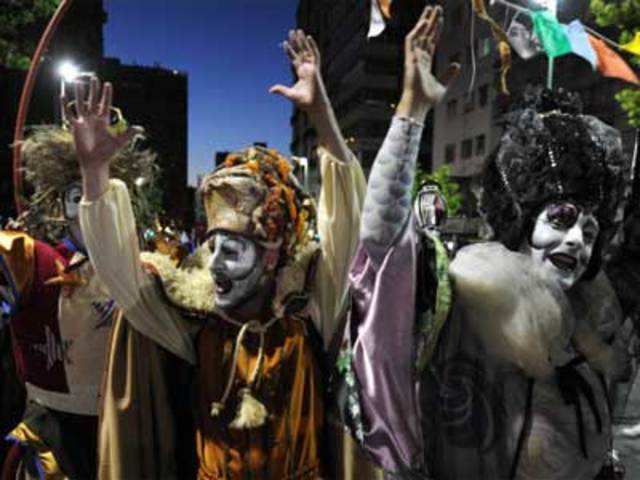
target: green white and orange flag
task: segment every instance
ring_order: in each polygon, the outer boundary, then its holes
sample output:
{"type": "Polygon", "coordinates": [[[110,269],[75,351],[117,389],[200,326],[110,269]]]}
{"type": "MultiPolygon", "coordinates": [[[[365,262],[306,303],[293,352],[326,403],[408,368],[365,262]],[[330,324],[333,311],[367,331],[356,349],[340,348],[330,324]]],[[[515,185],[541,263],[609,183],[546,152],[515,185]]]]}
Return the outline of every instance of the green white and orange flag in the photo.
{"type": "Polygon", "coordinates": [[[607,46],[604,41],[592,35],[588,35],[589,41],[595,52],[598,60],[597,67],[601,74],[604,76],[617,78],[633,84],[640,85],[640,81],[638,77],[631,67],[627,64],[623,58],[607,46]]]}
{"type": "Polygon", "coordinates": [[[532,19],[535,33],[542,45],[549,58],[553,58],[572,53],[572,49],[571,42],[564,28],[550,11],[545,10],[543,11],[537,11],[532,13],[532,19]]]}
{"type": "Polygon", "coordinates": [[[386,22],[391,16],[391,5],[393,0],[371,0],[371,9],[369,30],[367,37],[369,38],[378,36],[386,29],[386,22]]]}

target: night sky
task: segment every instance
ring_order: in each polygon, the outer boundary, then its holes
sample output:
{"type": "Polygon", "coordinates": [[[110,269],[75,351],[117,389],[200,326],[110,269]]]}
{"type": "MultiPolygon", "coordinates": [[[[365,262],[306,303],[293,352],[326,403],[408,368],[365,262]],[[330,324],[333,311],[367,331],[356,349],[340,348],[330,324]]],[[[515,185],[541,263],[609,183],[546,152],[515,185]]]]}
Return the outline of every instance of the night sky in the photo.
{"type": "Polygon", "coordinates": [[[289,155],[291,105],[286,99],[268,94],[268,88],[275,83],[291,84],[291,75],[287,59],[279,46],[290,28],[295,26],[297,0],[104,0],[109,19],[104,31],[106,56],[119,58],[125,63],[152,65],[157,62],[166,68],[182,70],[188,72],[189,90],[189,181],[193,184],[198,173],[209,171],[212,167],[213,152],[217,150],[235,150],[251,144],[255,141],[265,141],[285,154],[289,155]]]}

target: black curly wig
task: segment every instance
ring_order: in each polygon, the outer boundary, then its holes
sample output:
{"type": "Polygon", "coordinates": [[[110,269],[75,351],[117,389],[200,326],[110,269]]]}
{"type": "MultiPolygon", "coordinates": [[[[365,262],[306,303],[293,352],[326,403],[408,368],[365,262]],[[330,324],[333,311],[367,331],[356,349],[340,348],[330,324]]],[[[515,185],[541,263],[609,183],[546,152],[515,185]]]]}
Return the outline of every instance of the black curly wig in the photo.
{"type": "Polygon", "coordinates": [[[561,90],[552,92],[539,87],[527,89],[521,101],[517,102],[504,119],[504,133],[498,146],[488,157],[483,174],[483,193],[480,205],[486,219],[493,229],[496,239],[512,250],[519,250],[525,241],[529,241],[537,216],[548,203],[561,200],[570,201],[593,212],[600,224],[600,232],[589,267],[583,278],[593,278],[600,268],[602,248],[611,240],[616,228],[615,217],[623,186],[622,174],[624,162],[619,132],[596,118],[582,114],[582,106],[578,96],[561,90]]]}

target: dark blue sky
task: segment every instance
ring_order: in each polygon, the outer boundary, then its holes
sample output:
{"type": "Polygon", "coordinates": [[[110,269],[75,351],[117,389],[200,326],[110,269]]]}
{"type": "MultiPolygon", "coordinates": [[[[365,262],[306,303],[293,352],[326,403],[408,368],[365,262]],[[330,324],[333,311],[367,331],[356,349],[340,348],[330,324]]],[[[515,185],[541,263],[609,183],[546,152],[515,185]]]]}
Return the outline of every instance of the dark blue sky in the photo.
{"type": "Polygon", "coordinates": [[[193,184],[197,174],[211,169],[213,152],[217,150],[236,150],[257,141],[265,141],[285,154],[289,154],[291,105],[285,99],[268,94],[268,88],[275,83],[291,83],[291,76],[288,62],[279,46],[290,28],[295,27],[297,0],[105,0],[105,7],[110,17],[104,31],[106,56],[119,57],[123,62],[150,65],[158,61],[163,67],[187,71],[189,78],[189,181],[193,184]]]}

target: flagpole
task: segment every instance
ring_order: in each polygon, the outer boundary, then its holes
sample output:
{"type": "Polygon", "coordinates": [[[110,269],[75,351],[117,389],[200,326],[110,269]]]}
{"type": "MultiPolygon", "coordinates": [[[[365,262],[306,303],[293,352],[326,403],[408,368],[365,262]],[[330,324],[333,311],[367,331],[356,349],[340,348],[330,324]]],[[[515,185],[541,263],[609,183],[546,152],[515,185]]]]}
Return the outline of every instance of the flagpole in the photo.
{"type": "Polygon", "coordinates": [[[554,65],[554,59],[553,57],[549,57],[548,62],[547,83],[547,88],[552,91],[553,87],[554,65]]]}

